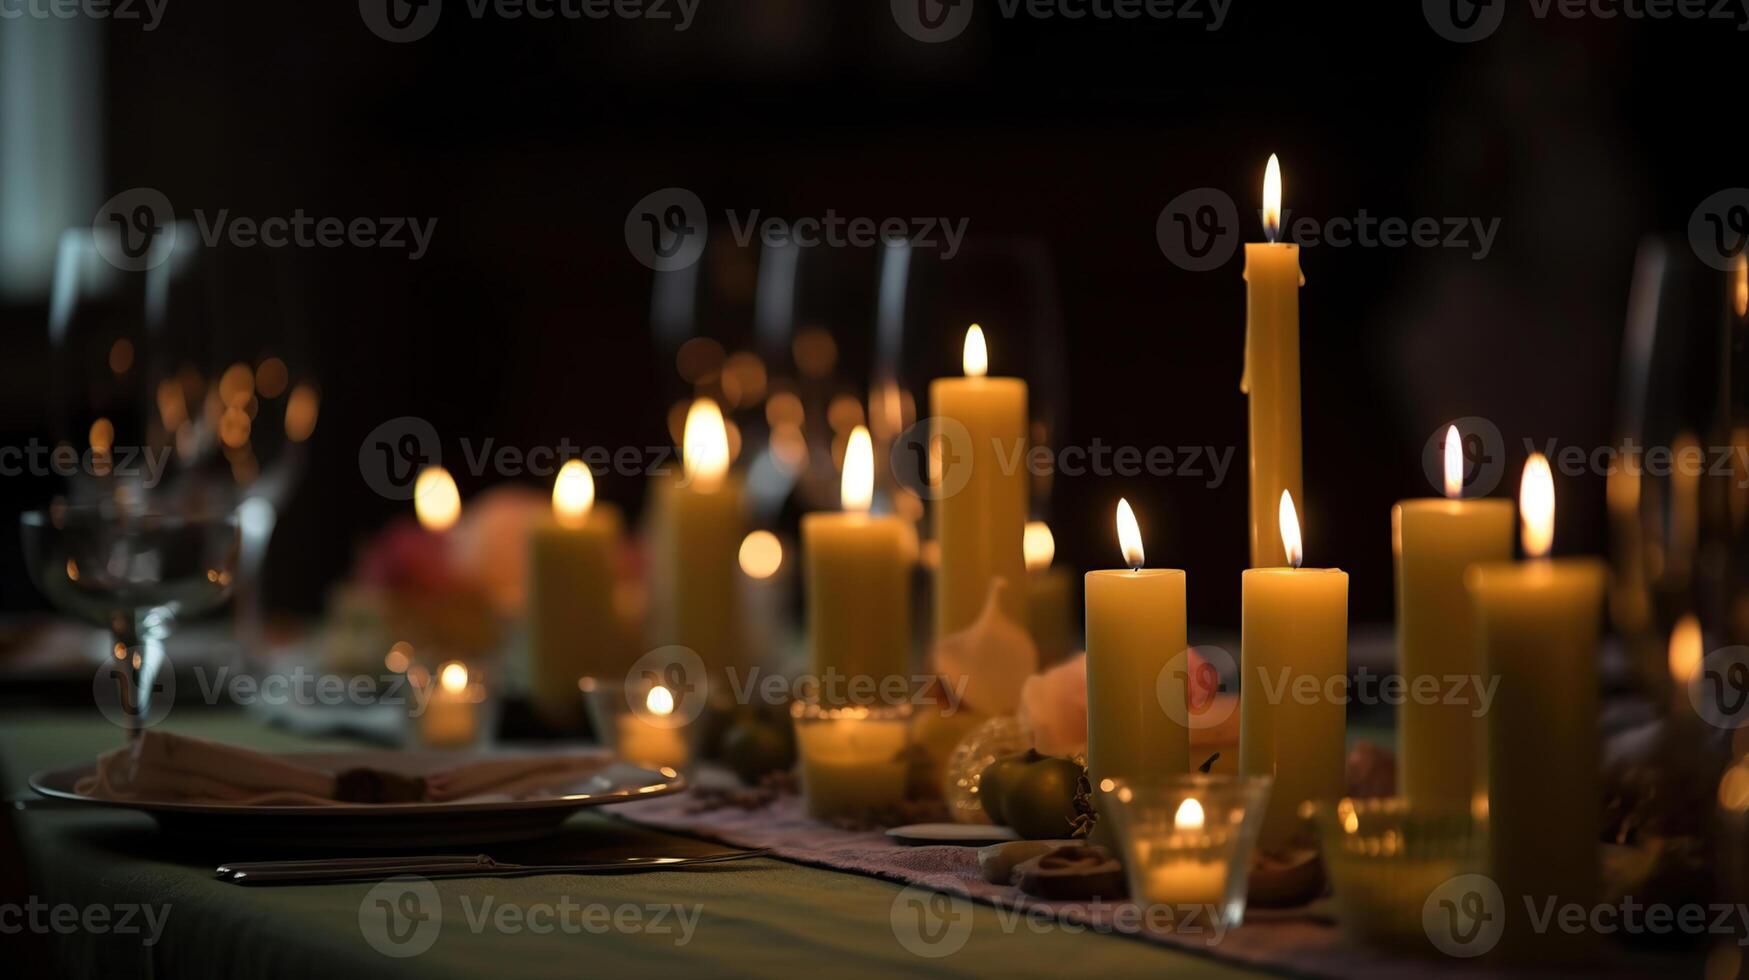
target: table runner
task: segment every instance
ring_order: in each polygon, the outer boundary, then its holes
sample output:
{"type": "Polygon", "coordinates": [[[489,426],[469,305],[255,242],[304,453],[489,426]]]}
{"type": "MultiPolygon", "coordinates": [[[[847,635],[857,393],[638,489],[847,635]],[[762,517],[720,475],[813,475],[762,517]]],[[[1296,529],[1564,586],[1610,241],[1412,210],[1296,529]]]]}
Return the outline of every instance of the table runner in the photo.
{"type": "MultiPolygon", "coordinates": [[[[1408,975],[1508,977],[1520,974],[1472,961],[1435,956],[1420,957],[1396,955],[1347,944],[1335,927],[1329,900],[1298,910],[1249,909],[1244,924],[1211,943],[1209,935],[1187,936],[1146,928],[1130,903],[1092,903],[1042,900],[1014,888],[983,881],[972,846],[902,846],[878,831],[844,831],[807,818],[800,796],[782,795],[758,810],[730,807],[702,810],[698,799],[685,795],[639,802],[616,810],[616,816],[654,827],[740,846],[767,847],[784,858],[832,869],[873,876],[940,893],[991,905],[1012,914],[996,921],[1005,930],[1036,928],[1040,921],[1122,935],[1240,965],[1303,976],[1389,980],[1408,975]]],[[[944,950],[959,941],[950,923],[966,911],[949,904],[927,913],[902,910],[895,899],[894,933],[908,933],[907,918],[934,917],[934,947],[944,950]]],[[[1591,976],[1667,971],[1671,960],[1612,952],[1609,963],[1585,972],[1591,976]]],[[[1521,975],[1545,976],[1545,970],[1521,975]]]]}

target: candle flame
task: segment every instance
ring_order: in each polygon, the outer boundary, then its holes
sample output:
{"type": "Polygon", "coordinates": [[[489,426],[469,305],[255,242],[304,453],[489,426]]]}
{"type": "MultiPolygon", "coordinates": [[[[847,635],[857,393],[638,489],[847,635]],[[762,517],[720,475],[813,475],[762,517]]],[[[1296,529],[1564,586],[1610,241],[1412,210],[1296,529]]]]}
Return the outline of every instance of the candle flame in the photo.
{"type": "Polygon", "coordinates": [[[720,409],[716,402],[708,398],[697,398],[687,412],[683,433],[682,448],[683,471],[687,480],[708,493],[720,486],[729,468],[730,456],[727,429],[720,409]]]}
{"type": "Polygon", "coordinates": [[[670,715],[674,709],[674,699],[672,693],[665,687],[661,685],[655,685],[646,696],[646,707],[652,715],[663,717],[670,715]]]}
{"type": "Polygon", "coordinates": [[[1119,541],[1127,565],[1133,570],[1139,570],[1143,565],[1145,558],[1142,540],[1137,522],[1132,509],[1126,499],[1120,498],[1116,514],[1116,519],[1119,541]]]}
{"type": "Polygon", "coordinates": [[[858,425],[852,430],[847,443],[841,480],[841,500],[844,511],[867,512],[872,505],[874,478],[874,470],[872,444],[868,428],[858,425]]]}
{"type": "Polygon", "coordinates": [[[1519,508],[1521,521],[1521,540],[1526,557],[1533,559],[1546,557],[1551,550],[1553,537],[1555,501],[1552,474],[1547,458],[1539,453],[1533,453],[1526,462],[1521,481],[1519,508]]]}
{"type": "Polygon", "coordinates": [[[583,527],[595,501],[595,488],[593,476],[588,467],[580,460],[570,460],[563,465],[555,479],[552,497],[552,504],[556,520],[564,527],[573,529],[583,527]]]}
{"type": "Polygon", "coordinates": [[[1048,569],[1054,559],[1055,548],[1054,537],[1048,525],[1042,521],[1031,521],[1025,525],[1023,535],[1023,550],[1025,565],[1029,572],[1041,572],[1048,569]]]}
{"type": "Polygon", "coordinates": [[[1691,614],[1682,617],[1673,628],[1668,649],[1668,663],[1673,681],[1681,687],[1690,684],[1697,675],[1704,659],[1704,639],[1700,625],[1696,617],[1691,614]]]}
{"type": "Polygon", "coordinates": [[[1303,561],[1303,545],[1301,531],[1296,509],[1290,493],[1284,489],[1280,499],[1279,510],[1279,522],[1280,532],[1288,562],[1294,568],[1299,568],[1303,561]]]}
{"type": "Polygon", "coordinates": [[[1174,818],[1175,829],[1182,832],[1202,830],[1206,821],[1203,807],[1197,799],[1191,797],[1185,799],[1176,810],[1174,818]]]}
{"type": "Polygon", "coordinates": [[[1444,492],[1447,499],[1458,499],[1462,497],[1464,466],[1461,438],[1458,430],[1454,424],[1448,428],[1444,448],[1444,492]]]}
{"type": "Polygon", "coordinates": [[[988,371],[988,352],[984,334],[980,326],[974,323],[968,328],[963,349],[963,364],[964,372],[967,377],[985,377],[988,371]]]}
{"type": "Polygon", "coordinates": [[[421,471],[416,480],[414,490],[414,501],[416,516],[421,526],[432,532],[446,531],[456,523],[460,516],[461,502],[458,489],[451,475],[442,466],[430,466],[421,471]]]}
{"type": "Polygon", "coordinates": [[[1280,231],[1282,202],[1282,178],[1278,157],[1271,153],[1266,169],[1263,192],[1263,220],[1268,241],[1272,243],[1276,242],[1280,231]]]}
{"type": "Polygon", "coordinates": [[[446,663],[440,668],[438,677],[439,683],[443,690],[452,694],[458,694],[467,688],[469,680],[469,671],[465,665],[456,661],[451,661],[446,663]]]}

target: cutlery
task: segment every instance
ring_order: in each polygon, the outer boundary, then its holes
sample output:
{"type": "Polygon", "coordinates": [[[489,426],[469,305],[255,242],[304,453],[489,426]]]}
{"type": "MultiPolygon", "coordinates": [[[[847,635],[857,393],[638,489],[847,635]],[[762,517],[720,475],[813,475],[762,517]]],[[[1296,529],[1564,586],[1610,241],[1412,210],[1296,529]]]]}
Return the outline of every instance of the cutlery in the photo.
{"type": "Polygon", "coordinates": [[[379,880],[400,875],[415,875],[427,878],[512,877],[554,874],[617,874],[661,870],[733,861],[768,855],[770,849],[760,848],[693,857],[633,857],[601,861],[561,864],[518,864],[498,861],[487,855],[456,855],[342,858],[280,861],[230,862],[215,869],[216,877],[236,884],[251,885],[379,880]]]}

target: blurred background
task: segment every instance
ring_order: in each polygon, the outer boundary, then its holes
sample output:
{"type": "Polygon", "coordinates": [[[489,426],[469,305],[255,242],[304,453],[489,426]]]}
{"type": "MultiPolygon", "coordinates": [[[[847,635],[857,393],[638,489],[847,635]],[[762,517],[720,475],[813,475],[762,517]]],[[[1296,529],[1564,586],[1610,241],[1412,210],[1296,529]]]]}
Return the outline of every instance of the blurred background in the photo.
{"type": "MultiPolygon", "coordinates": [[[[67,420],[61,354],[51,342],[58,241],[123,190],[155,188],[183,218],[306,216],[436,221],[427,250],[349,247],[245,250],[243,271],[221,275],[222,249],[171,264],[155,301],[225,326],[198,343],[212,363],[272,348],[282,365],[268,369],[297,438],[222,456],[239,483],[266,479],[295,451],[295,492],[283,493],[261,590],[276,613],[314,614],[367,537],[409,504],[379,495],[360,474],[360,449],[374,428],[403,415],[429,421],[466,500],[507,478],[468,470],[461,445],[650,447],[671,442],[669,408],[696,386],[724,394],[728,355],[753,351],[762,375],[729,401],[746,433],[785,420],[768,402],[786,389],[821,405],[871,396],[884,312],[903,339],[902,382],[951,371],[970,318],[990,332],[993,373],[1023,372],[1053,444],[1235,447],[1227,477],[1057,478],[1039,509],[1055,530],[1058,564],[1086,570],[1118,563],[1111,507],[1127,495],[1145,523],[1151,564],[1189,570],[1193,621],[1236,627],[1246,547],[1245,402],[1238,389],[1246,307],[1239,257],[1208,273],[1173,266],[1156,242],[1155,223],[1167,201],[1193,188],[1219,188],[1237,202],[1244,239],[1254,240],[1264,160],[1279,152],[1295,215],[1499,220],[1485,259],[1469,248],[1309,247],[1301,257],[1307,563],[1349,569],[1355,620],[1391,618],[1390,504],[1435,492],[1422,472],[1423,447],[1446,420],[1480,415],[1501,430],[1509,496],[1528,440],[1597,448],[1619,431],[1621,354],[1638,243],[1649,232],[1685,233],[1698,202],[1742,182],[1743,131],[1724,110],[1741,83],[1741,34],[1722,22],[1536,19],[1514,8],[1492,38],[1458,45],[1431,31],[1419,5],[1232,4],[1223,23],[1006,18],[985,0],[956,39],[924,45],[899,30],[886,0],[704,2],[684,32],[672,22],[481,16],[452,0],[428,37],[394,44],[369,30],[358,6],[171,0],[153,30],[125,20],[4,20],[0,34],[0,445],[54,444],[67,420]],[[939,217],[968,223],[963,277],[935,290],[923,264],[903,302],[881,296],[884,250],[815,248],[796,256],[733,242],[725,215],[939,217]],[[684,289],[645,268],[626,246],[627,211],[653,190],[692,190],[711,217],[711,245],[684,289]]],[[[1607,549],[1603,478],[1559,478],[1558,554],[1607,549]]],[[[11,521],[0,521],[0,601],[8,611],[40,608],[11,521]]],[[[6,513],[44,504],[65,481],[31,474],[0,480],[6,513]]],[[[646,481],[607,475],[598,494],[638,514],[646,481]]],[[[819,506],[803,482],[763,520],[778,527],[819,506]]],[[[80,302],[69,322],[119,356],[80,302]]],[[[118,374],[164,370],[157,345],[118,374]]]]}

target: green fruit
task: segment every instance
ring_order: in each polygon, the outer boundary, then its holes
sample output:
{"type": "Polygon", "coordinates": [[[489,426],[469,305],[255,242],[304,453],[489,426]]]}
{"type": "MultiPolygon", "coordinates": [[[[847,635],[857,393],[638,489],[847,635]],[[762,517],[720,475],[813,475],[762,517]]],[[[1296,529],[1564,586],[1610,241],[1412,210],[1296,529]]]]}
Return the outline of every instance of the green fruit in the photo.
{"type": "Polygon", "coordinates": [[[722,746],[722,760],[744,783],[754,784],[767,774],[792,768],[795,761],[795,751],[791,729],[749,719],[744,719],[733,724],[724,736],[722,746]]]}
{"type": "Polygon", "coordinates": [[[1006,812],[1003,805],[1006,793],[1017,781],[1022,771],[1045,758],[1034,749],[1030,748],[1027,752],[998,759],[985,768],[981,773],[978,786],[978,795],[985,813],[994,824],[1006,824],[1006,812]]]}
{"type": "Polygon", "coordinates": [[[1046,758],[1022,768],[1013,782],[1004,786],[1001,809],[1009,827],[1025,839],[1061,839],[1069,836],[1072,831],[1071,821],[1077,816],[1075,801],[1083,768],[1070,759],[1046,758]]]}

